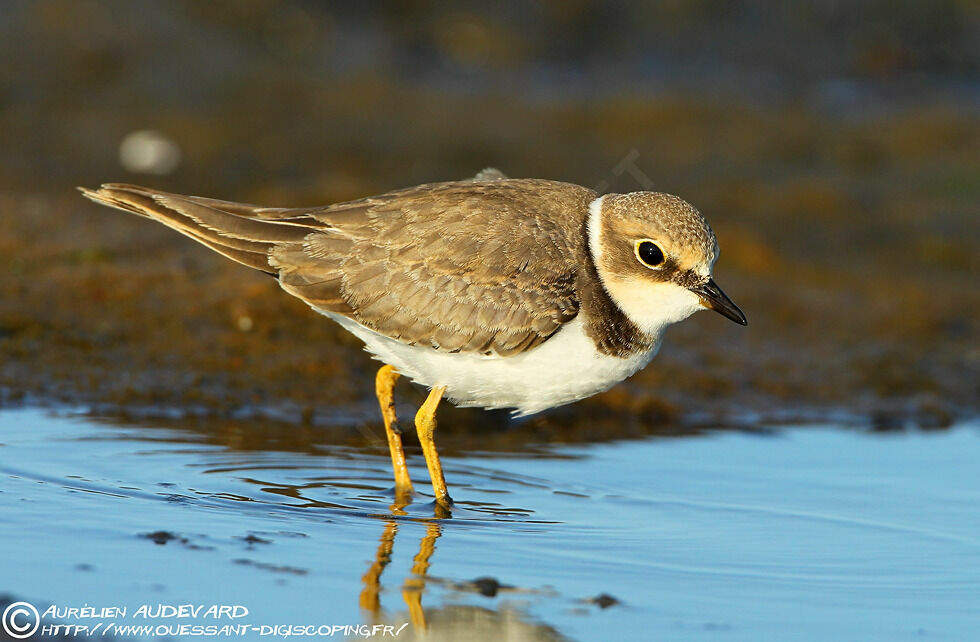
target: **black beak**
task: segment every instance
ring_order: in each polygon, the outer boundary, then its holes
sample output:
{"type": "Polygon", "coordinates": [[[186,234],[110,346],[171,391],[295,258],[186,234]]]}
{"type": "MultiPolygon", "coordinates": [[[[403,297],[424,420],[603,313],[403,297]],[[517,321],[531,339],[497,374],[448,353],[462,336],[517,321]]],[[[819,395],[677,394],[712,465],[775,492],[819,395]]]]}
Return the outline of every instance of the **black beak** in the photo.
{"type": "Polygon", "coordinates": [[[702,285],[690,288],[692,292],[698,295],[701,299],[704,306],[721,314],[731,320],[744,326],[747,325],[747,320],[744,314],[738,307],[718,286],[712,278],[702,285]]]}

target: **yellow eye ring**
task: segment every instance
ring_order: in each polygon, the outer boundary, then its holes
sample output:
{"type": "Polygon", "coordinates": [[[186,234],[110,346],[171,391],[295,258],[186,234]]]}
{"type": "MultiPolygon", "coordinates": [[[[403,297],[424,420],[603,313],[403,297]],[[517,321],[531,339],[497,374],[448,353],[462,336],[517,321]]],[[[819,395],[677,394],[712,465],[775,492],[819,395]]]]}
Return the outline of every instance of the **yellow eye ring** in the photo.
{"type": "Polygon", "coordinates": [[[634,252],[638,260],[645,266],[652,269],[658,269],[662,267],[666,261],[666,255],[657,243],[649,239],[642,239],[635,242],[634,247],[634,252]]]}

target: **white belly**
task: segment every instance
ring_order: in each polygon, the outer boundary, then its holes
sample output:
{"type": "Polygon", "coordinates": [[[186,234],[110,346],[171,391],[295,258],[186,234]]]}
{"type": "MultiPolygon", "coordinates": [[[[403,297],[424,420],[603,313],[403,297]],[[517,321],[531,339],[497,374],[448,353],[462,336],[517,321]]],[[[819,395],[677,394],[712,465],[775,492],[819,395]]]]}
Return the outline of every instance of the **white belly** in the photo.
{"type": "Polygon", "coordinates": [[[446,397],[455,404],[464,407],[475,406],[489,409],[514,407],[516,416],[524,416],[576,401],[608,389],[647,365],[659,349],[662,330],[658,335],[651,349],[625,359],[601,354],[583,330],[583,322],[577,318],[566,324],[553,336],[532,350],[509,357],[440,352],[431,348],[407,345],[379,334],[343,316],[324,312],[364,342],[366,349],[377,359],[395,367],[399,373],[426,387],[446,386],[446,397]]]}

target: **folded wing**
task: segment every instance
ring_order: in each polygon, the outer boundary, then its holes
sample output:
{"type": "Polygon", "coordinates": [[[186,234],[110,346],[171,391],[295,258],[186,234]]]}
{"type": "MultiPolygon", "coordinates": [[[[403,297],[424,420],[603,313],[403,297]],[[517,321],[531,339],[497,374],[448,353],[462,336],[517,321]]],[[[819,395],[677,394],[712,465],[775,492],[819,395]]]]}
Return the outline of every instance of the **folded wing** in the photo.
{"type": "Polygon", "coordinates": [[[131,185],[111,184],[82,192],[92,200],[154,219],[241,263],[278,277],[283,288],[319,311],[344,315],[375,331],[410,344],[425,345],[442,351],[513,355],[539,345],[579,312],[574,280],[583,257],[583,244],[570,211],[586,207],[595,194],[585,188],[547,181],[493,178],[425,185],[365,199],[318,208],[272,208],[166,193],[131,185]]]}

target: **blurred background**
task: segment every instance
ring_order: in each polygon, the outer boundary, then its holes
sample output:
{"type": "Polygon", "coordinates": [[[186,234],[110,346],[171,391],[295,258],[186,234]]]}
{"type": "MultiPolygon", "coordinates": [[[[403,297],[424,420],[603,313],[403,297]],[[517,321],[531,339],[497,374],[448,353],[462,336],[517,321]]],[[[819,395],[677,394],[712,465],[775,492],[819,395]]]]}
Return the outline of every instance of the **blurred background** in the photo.
{"type": "MultiPolygon", "coordinates": [[[[159,226],[81,200],[74,187],[112,181],[140,183],[166,190],[279,206],[326,204],[425,182],[465,178],[490,165],[512,176],[564,180],[611,192],[653,189],[678,194],[696,205],[711,222],[723,248],[715,277],[750,318],[746,329],[705,313],[669,330],[662,353],[649,369],[603,395],[523,424],[539,437],[596,438],[604,425],[617,435],[782,421],[860,421],[881,429],[938,428],[978,411],[980,376],[978,262],[980,179],[980,10],[974,0],[761,2],[610,2],[579,0],[509,3],[415,1],[368,3],[259,0],[211,1],[9,0],[0,5],[0,385],[2,403],[86,403],[104,412],[276,419],[284,422],[344,426],[377,421],[371,379],[375,367],[355,340],[282,293],[275,284],[159,226]]],[[[470,422],[507,423],[500,415],[456,411],[470,422]]]]}

